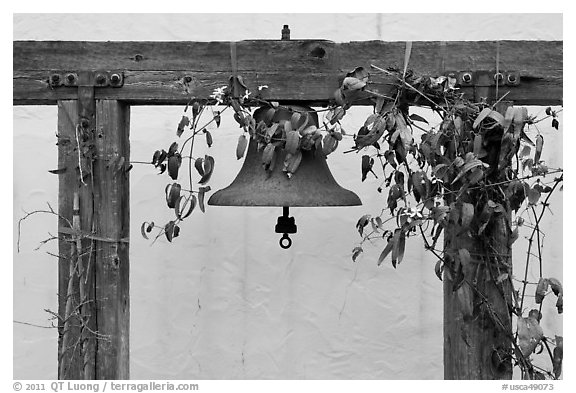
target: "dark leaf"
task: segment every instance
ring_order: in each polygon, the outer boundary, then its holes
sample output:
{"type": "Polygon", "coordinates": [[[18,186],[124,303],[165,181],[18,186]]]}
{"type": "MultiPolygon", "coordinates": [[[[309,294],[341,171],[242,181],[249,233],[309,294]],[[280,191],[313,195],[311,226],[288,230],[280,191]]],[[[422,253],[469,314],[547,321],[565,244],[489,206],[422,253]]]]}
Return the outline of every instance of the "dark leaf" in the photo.
{"type": "Polygon", "coordinates": [[[563,336],[556,336],[555,339],[556,346],[553,352],[553,361],[552,359],[553,367],[553,371],[555,378],[559,378],[561,374],[562,370],[563,354],[563,336]]]}
{"type": "Polygon", "coordinates": [[[181,165],[182,161],[182,156],[178,153],[176,153],[168,159],[168,167],[167,165],[169,175],[173,180],[177,180],[179,169],[181,165]]]}
{"type": "Polygon", "coordinates": [[[540,162],[541,155],[543,147],[544,140],[542,135],[540,133],[536,138],[536,148],[534,160],[534,163],[537,164],[540,162]]]}
{"type": "Polygon", "coordinates": [[[563,294],[563,288],[561,283],[558,279],[554,278],[550,277],[552,278],[548,278],[548,281],[550,285],[550,287],[555,295],[558,296],[561,294],[563,294]]]}
{"type": "Polygon", "coordinates": [[[546,115],[551,116],[552,112],[551,114],[551,107],[547,107],[545,111],[546,115]]]}
{"type": "Polygon", "coordinates": [[[173,142],[169,148],[167,155],[169,157],[177,153],[178,149],[178,144],[177,142],[173,142]]]}
{"type": "Polygon", "coordinates": [[[361,166],[362,176],[362,183],[366,178],[368,173],[370,172],[374,173],[372,169],[374,163],[374,159],[367,155],[363,155],[362,158],[361,166]]]}
{"type": "Polygon", "coordinates": [[[197,101],[195,101],[192,105],[193,122],[195,122],[196,119],[200,112],[201,107],[199,102],[197,101]]]}
{"type": "MultiPolygon", "coordinates": [[[[393,236],[395,237],[390,238],[387,243],[384,249],[380,255],[377,264],[379,267],[385,259],[392,250],[397,240],[397,236],[393,236]]],[[[399,229],[395,230],[399,232],[399,229]]]]}
{"type": "Polygon", "coordinates": [[[563,295],[564,294],[560,293],[557,300],[556,306],[559,314],[563,313],[563,295]]]}
{"type": "Polygon", "coordinates": [[[537,285],[535,293],[535,302],[538,304],[542,303],[543,300],[545,296],[549,286],[549,282],[548,279],[544,278],[540,278],[537,285]]]}
{"type": "Polygon", "coordinates": [[[363,250],[360,246],[354,248],[352,254],[352,258],[353,262],[356,262],[356,260],[358,257],[363,251],[363,250]]]}
{"type": "Polygon", "coordinates": [[[217,128],[220,126],[221,120],[221,116],[220,111],[214,111],[214,117],[213,117],[216,124],[217,128]]]}
{"type": "Polygon", "coordinates": [[[166,201],[169,208],[174,208],[179,197],[180,197],[181,187],[178,183],[173,183],[172,185],[168,184],[165,190],[166,196],[166,201]]]}
{"type": "Polygon", "coordinates": [[[205,207],[204,203],[205,193],[210,191],[211,189],[210,185],[205,187],[200,187],[198,193],[198,205],[200,209],[204,214],[205,211],[205,207]]]}
{"type": "Polygon", "coordinates": [[[443,263],[441,260],[438,260],[435,265],[435,274],[436,274],[440,281],[442,281],[443,263]]]}
{"type": "Polygon", "coordinates": [[[469,228],[470,224],[471,223],[474,216],[474,205],[473,205],[469,203],[464,203],[462,204],[461,215],[461,219],[462,227],[467,228],[469,228]]]}
{"type": "Polygon", "coordinates": [[[473,124],[473,128],[476,129],[479,125],[492,111],[490,108],[484,108],[479,114],[473,124]]]}
{"type": "Polygon", "coordinates": [[[147,222],[143,222],[141,226],[141,235],[147,240],[149,239],[146,232],[146,228],[148,225],[148,223],[147,222]]]}
{"type": "Polygon", "coordinates": [[[193,194],[188,198],[180,198],[178,202],[178,207],[175,209],[177,217],[182,220],[188,217],[192,213],[196,206],[197,200],[196,196],[193,194]]]}
{"type": "Polygon", "coordinates": [[[209,148],[211,147],[213,143],[213,139],[211,133],[209,131],[205,130],[204,132],[206,137],[206,142],[209,148]]]}
{"type": "Polygon", "coordinates": [[[54,174],[61,174],[66,172],[67,171],[67,167],[62,167],[64,168],[53,169],[55,170],[50,170],[47,172],[54,174]]]}
{"type": "Polygon", "coordinates": [[[405,248],[405,232],[400,229],[396,229],[396,232],[394,236],[396,239],[392,252],[392,263],[394,267],[402,261],[404,256],[405,248]]]}
{"type": "Polygon", "coordinates": [[[189,119],[187,116],[183,115],[178,125],[177,130],[177,136],[179,137],[183,134],[185,127],[189,125],[190,123],[189,119]]]}
{"type": "Polygon", "coordinates": [[[160,164],[160,170],[159,174],[163,174],[166,170],[167,168],[166,164],[160,164]]]}
{"type": "Polygon", "coordinates": [[[529,357],[536,348],[539,343],[544,336],[543,331],[537,319],[532,317],[528,317],[526,318],[518,318],[517,326],[518,336],[518,342],[520,349],[522,353],[525,357],[529,357]]]}
{"type": "Polygon", "coordinates": [[[552,122],[552,127],[558,130],[559,126],[559,121],[557,119],[553,119],[552,122]]]}
{"type": "Polygon", "coordinates": [[[214,166],[214,162],[215,164],[214,158],[208,155],[205,155],[203,166],[204,173],[201,178],[199,182],[200,184],[204,184],[208,182],[210,179],[213,172],[214,166]]]}
{"type": "Polygon", "coordinates": [[[529,201],[529,204],[532,205],[537,205],[538,202],[540,198],[541,194],[536,188],[531,188],[533,189],[530,189],[527,196],[529,201]]]}
{"type": "Polygon", "coordinates": [[[176,231],[177,226],[176,226],[174,221],[171,221],[166,224],[164,229],[165,235],[168,241],[171,242],[172,242],[173,237],[177,236],[176,231]]]}
{"type": "Polygon", "coordinates": [[[246,136],[243,134],[239,136],[239,137],[236,150],[236,155],[238,160],[242,158],[244,155],[248,144],[248,140],[246,136]]]}
{"type": "Polygon", "coordinates": [[[371,216],[369,215],[363,215],[358,221],[356,225],[356,227],[361,237],[362,235],[363,237],[363,231],[364,229],[368,224],[371,216]]]}
{"type": "Polygon", "coordinates": [[[201,158],[197,158],[194,164],[195,168],[201,177],[204,176],[203,159],[201,158]]]}
{"type": "Polygon", "coordinates": [[[427,120],[421,116],[420,116],[416,114],[411,114],[409,117],[411,120],[416,121],[422,122],[428,124],[429,124],[427,120]]]}

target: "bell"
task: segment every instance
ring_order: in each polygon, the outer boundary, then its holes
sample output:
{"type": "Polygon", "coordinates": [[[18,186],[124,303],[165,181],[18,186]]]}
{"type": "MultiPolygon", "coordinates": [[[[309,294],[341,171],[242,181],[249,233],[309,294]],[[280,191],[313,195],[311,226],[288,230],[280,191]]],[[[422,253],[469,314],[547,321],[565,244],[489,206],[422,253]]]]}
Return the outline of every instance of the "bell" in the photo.
{"type": "MultiPolygon", "coordinates": [[[[272,171],[266,171],[263,167],[262,160],[263,150],[258,151],[257,142],[251,137],[243,166],[237,176],[229,186],[214,193],[208,201],[208,205],[225,206],[275,206],[284,208],[284,215],[279,218],[276,233],[284,233],[283,239],[287,239],[287,233],[296,233],[296,228],[293,218],[291,224],[287,224],[289,207],[353,206],[362,205],[359,197],[354,193],[341,187],[336,181],[329,170],[324,153],[313,148],[309,150],[302,149],[302,160],[294,174],[290,178],[284,170],[284,162],[287,152],[283,149],[276,148],[275,161],[272,171]]],[[[310,113],[308,124],[318,126],[318,118],[316,112],[306,107],[292,106],[277,108],[272,119],[266,119],[268,111],[262,107],[254,112],[254,118],[257,124],[261,121],[268,123],[290,120],[294,111],[310,113]]]]}

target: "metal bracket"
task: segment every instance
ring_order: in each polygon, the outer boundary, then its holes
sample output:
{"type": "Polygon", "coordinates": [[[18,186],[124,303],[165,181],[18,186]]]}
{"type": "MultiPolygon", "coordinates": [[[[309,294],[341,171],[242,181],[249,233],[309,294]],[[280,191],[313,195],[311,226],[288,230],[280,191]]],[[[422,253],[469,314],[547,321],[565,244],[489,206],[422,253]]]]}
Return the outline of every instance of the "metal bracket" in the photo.
{"type": "Polygon", "coordinates": [[[498,86],[518,86],[520,83],[520,73],[517,71],[499,71],[498,74],[495,70],[483,71],[452,71],[446,72],[446,76],[451,76],[457,78],[457,85],[464,87],[485,87],[496,86],[496,82],[498,79],[498,86]]]}
{"type": "MultiPolygon", "coordinates": [[[[97,87],[111,87],[115,88],[122,87],[124,83],[124,73],[121,71],[90,71],[90,75],[88,83],[88,86],[97,87]]],[[[79,72],[67,71],[60,72],[53,72],[48,79],[49,86],[53,88],[62,86],[71,87],[79,87],[79,80],[78,76],[79,72]]]]}

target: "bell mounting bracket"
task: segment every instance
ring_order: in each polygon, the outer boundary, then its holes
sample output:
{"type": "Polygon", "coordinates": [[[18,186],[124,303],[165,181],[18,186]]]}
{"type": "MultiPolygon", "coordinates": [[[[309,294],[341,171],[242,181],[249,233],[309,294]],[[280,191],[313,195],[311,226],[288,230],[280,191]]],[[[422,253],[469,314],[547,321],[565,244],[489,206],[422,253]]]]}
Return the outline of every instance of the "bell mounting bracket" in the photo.
{"type": "MultiPolygon", "coordinates": [[[[111,71],[103,70],[99,70],[95,71],[89,71],[88,85],[94,87],[109,87],[118,88],[123,86],[124,82],[124,72],[115,70],[111,71]]],[[[82,84],[79,80],[79,74],[80,74],[85,72],[65,71],[53,71],[48,78],[48,83],[51,88],[64,87],[77,87],[82,84]]]]}
{"type": "Polygon", "coordinates": [[[283,233],[283,235],[279,242],[281,248],[286,249],[292,245],[292,241],[288,235],[289,234],[293,234],[297,232],[297,228],[294,217],[289,217],[289,207],[284,205],[283,210],[283,215],[278,218],[275,228],[275,233],[283,233]]]}

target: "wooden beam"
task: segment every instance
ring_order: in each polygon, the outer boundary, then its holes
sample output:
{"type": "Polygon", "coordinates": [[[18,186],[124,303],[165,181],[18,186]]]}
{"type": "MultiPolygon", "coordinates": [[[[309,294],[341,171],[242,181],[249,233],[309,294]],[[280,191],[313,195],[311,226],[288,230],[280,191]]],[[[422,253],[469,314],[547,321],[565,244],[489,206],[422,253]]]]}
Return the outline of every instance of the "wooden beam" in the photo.
{"type": "Polygon", "coordinates": [[[96,302],[97,326],[99,337],[96,354],[96,379],[129,379],[129,311],[130,307],[129,286],[129,186],[127,169],[129,164],[129,107],[117,101],[104,100],[96,102],[96,127],[94,136],[96,152],[93,171],[94,194],[94,214],[95,232],[99,240],[95,240],[96,256],[96,302]]]}
{"type": "MultiPolygon", "coordinates": [[[[49,87],[48,79],[53,72],[89,70],[120,71],[124,73],[124,85],[118,88],[108,87],[96,88],[96,99],[119,100],[135,105],[184,105],[191,97],[208,98],[214,88],[227,84],[232,73],[231,42],[121,42],[15,41],[13,55],[13,101],[15,105],[53,104],[58,100],[76,98],[76,87],[49,87]]],[[[270,87],[263,91],[263,98],[280,101],[304,101],[324,104],[331,100],[345,73],[360,65],[368,69],[372,63],[382,68],[392,67],[401,68],[404,62],[405,43],[376,41],[338,43],[320,40],[269,41],[255,40],[235,42],[237,70],[254,94],[262,84],[270,87]]],[[[499,71],[519,71],[521,79],[519,86],[501,87],[500,94],[510,90],[507,98],[519,105],[549,105],[562,103],[563,41],[472,41],[434,42],[413,42],[409,66],[415,73],[436,76],[445,71],[488,71],[496,69],[497,50],[499,54],[499,71]]],[[[378,91],[385,83],[384,78],[374,75],[372,89],[378,91]]],[[[472,97],[474,93],[473,88],[467,87],[461,90],[472,97]]]]}

